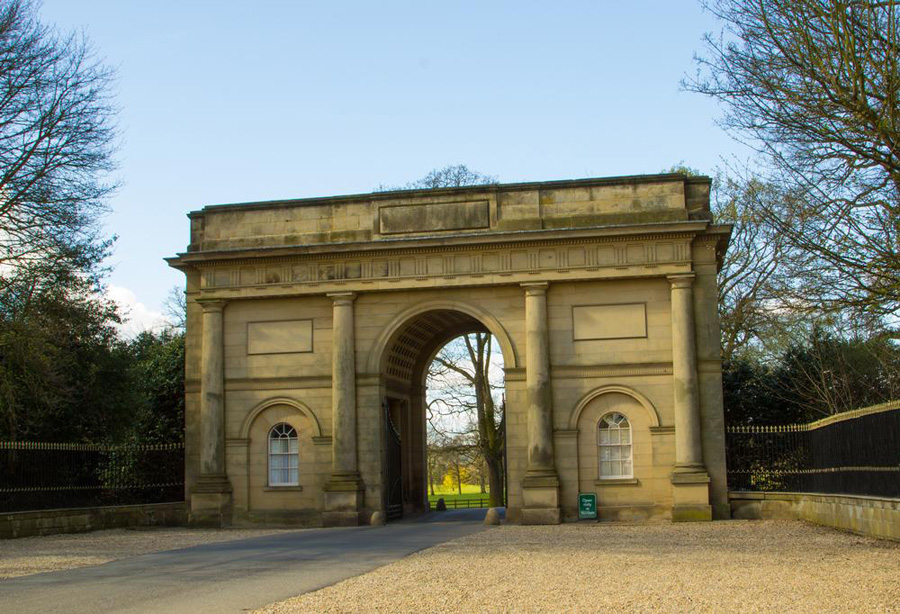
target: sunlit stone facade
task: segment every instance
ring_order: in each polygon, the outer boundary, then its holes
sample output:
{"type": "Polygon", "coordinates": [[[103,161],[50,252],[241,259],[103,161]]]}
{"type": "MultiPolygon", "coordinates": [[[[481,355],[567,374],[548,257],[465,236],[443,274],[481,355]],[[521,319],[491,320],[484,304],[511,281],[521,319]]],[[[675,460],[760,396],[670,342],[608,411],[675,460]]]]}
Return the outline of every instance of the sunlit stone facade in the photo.
{"type": "Polygon", "coordinates": [[[601,519],[703,520],[728,516],[716,275],[731,230],[710,221],[709,178],[657,175],[396,192],[206,207],[190,214],[191,236],[187,251],[168,261],[187,277],[186,494],[195,524],[265,523],[359,524],[387,508],[391,484],[400,484],[406,514],[425,507],[424,373],[433,355],[446,341],[465,332],[488,331],[496,336],[506,367],[508,520],[544,524],[576,519],[579,492],[596,492],[601,519]],[[399,471],[386,462],[388,428],[395,428],[401,440],[399,471]],[[600,436],[601,425],[622,430],[600,436]],[[297,462],[284,455],[296,445],[297,462]],[[275,426],[283,443],[272,443],[275,426]]]}

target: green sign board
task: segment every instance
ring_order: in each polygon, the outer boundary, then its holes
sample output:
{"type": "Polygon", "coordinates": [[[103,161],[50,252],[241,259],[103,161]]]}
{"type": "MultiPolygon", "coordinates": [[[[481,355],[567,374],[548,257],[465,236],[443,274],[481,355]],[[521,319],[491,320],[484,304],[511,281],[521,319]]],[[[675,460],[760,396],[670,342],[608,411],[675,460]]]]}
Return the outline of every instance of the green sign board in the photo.
{"type": "Polygon", "coordinates": [[[579,519],[597,519],[597,499],[595,493],[579,493],[578,498],[578,505],[579,519]]]}

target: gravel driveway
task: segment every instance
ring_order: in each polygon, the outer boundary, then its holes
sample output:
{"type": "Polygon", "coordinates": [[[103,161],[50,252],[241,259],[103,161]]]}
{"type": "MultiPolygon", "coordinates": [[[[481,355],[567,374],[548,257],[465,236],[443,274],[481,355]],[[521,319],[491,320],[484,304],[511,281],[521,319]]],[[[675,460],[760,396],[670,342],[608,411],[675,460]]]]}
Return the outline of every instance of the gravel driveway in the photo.
{"type": "Polygon", "coordinates": [[[572,524],[548,527],[505,526],[435,546],[382,568],[317,591],[257,610],[256,614],[326,612],[506,612],[685,611],[820,612],[900,612],[900,544],[864,538],[794,521],[732,521],[694,524],[624,525],[572,524]]]}
{"type": "Polygon", "coordinates": [[[182,548],[209,543],[242,539],[282,532],[296,532],[297,529],[280,530],[262,529],[229,529],[142,528],[106,530],[82,533],[0,540],[0,579],[100,564],[115,560],[148,553],[182,548]]]}

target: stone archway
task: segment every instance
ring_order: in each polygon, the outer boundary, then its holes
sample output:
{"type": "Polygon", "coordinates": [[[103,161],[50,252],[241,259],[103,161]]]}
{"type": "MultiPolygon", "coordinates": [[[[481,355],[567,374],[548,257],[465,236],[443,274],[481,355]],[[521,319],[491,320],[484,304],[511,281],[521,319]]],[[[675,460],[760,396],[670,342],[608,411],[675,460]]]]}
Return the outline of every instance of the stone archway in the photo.
{"type": "MultiPolygon", "coordinates": [[[[300,485],[311,506],[306,512],[327,524],[358,524],[387,507],[385,432],[390,415],[411,438],[420,441],[424,369],[442,342],[468,331],[490,331],[498,340],[506,363],[508,520],[525,523],[553,523],[577,517],[578,490],[588,486],[625,509],[648,501],[673,520],[727,517],[716,276],[731,229],[711,223],[708,178],[662,175],[413,191],[207,207],[191,214],[191,241],[187,251],[168,261],[187,275],[186,481],[192,521],[219,523],[248,516],[246,467],[240,460],[249,412],[273,398],[297,399],[322,434],[311,437],[316,448],[309,484],[300,485]],[[651,437],[644,446],[653,462],[638,484],[579,481],[578,418],[592,402],[591,391],[606,391],[655,412],[645,427],[651,437]]],[[[401,478],[408,506],[423,500],[419,447],[401,444],[401,478]]],[[[291,496],[274,486],[262,493],[266,505],[291,496]]]]}

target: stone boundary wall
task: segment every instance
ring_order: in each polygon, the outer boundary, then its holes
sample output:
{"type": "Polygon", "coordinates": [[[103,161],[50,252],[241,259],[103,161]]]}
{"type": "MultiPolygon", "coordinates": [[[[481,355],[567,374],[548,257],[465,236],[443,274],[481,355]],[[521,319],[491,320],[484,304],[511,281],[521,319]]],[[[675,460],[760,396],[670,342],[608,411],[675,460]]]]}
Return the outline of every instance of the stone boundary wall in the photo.
{"type": "Polygon", "coordinates": [[[87,508],[60,509],[7,513],[0,514],[0,538],[11,538],[82,532],[104,529],[145,526],[178,526],[186,524],[187,518],[186,506],[184,502],[87,508]]]}
{"type": "Polygon", "coordinates": [[[849,495],[778,492],[730,492],[729,497],[733,519],[799,519],[872,537],[900,541],[900,499],[849,495]]]}

